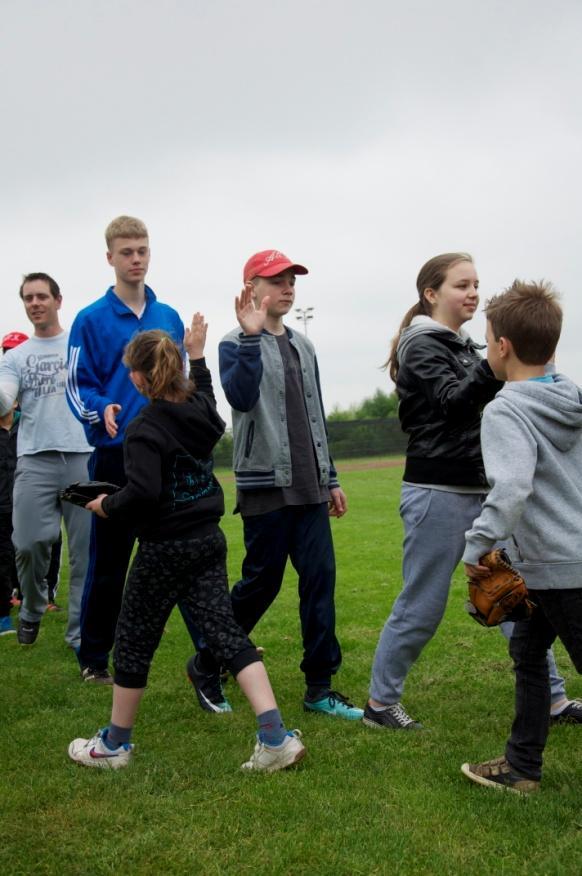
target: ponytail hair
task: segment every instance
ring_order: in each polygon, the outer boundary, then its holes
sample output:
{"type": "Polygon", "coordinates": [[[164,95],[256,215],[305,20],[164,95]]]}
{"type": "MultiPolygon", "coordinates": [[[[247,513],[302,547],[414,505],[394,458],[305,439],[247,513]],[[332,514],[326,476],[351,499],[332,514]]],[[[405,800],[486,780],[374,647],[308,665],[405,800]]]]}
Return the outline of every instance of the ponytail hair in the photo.
{"type": "Polygon", "coordinates": [[[143,393],[149,399],[161,399],[169,397],[175,402],[185,402],[195,390],[194,383],[185,377],[182,353],[177,345],[167,333],[160,330],[151,330],[136,334],[125,349],[123,362],[129,369],[140,372],[146,378],[143,393]]]}
{"type": "Polygon", "coordinates": [[[390,379],[396,384],[399,367],[397,356],[397,348],[403,330],[408,327],[415,316],[424,315],[431,317],[432,311],[432,306],[425,295],[425,291],[430,288],[437,291],[445,280],[449,269],[454,265],[463,261],[473,262],[471,255],[462,252],[440,254],[426,262],[420,270],[416,282],[419,299],[417,303],[410,308],[405,315],[400,325],[398,332],[392,340],[389,357],[382,367],[389,370],[390,379]]]}

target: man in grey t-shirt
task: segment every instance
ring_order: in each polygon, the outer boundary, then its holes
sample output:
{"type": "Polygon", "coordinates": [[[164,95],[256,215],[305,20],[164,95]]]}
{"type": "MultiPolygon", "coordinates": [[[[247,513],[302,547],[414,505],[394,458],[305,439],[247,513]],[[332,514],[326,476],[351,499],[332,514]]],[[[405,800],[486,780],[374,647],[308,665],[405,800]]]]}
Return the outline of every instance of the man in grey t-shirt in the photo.
{"type": "Polygon", "coordinates": [[[91,449],[86,440],[83,429],[70,412],[65,395],[68,334],[60,326],[59,315],[62,299],[58,285],[47,273],[34,273],[26,276],[19,290],[28,317],[34,327],[34,336],[6,354],[0,364],[0,417],[18,401],[21,409],[13,500],[13,535],[18,573],[23,596],[18,633],[19,644],[32,645],[36,640],[48,597],[45,579],[50,560],[51,546],[58,538],[63,517],[67,531],[70,569],[69,590],[69,616],[65,639],[74,650],[78,648],[80,639],[79,620],[82,592],[87,568],[90,531],[90,515],[84,509],[58,502],[57,492],[72,482],[88,479],[87,466],[91,449]]]}

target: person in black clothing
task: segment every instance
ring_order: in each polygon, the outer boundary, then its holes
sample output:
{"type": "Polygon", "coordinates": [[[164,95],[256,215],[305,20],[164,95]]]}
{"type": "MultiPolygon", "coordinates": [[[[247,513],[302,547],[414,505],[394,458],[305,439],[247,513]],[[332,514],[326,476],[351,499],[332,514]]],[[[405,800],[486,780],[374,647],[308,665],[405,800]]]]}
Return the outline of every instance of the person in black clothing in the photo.
{"type": "Polygon", "coordinates": [[[130,742],[133,725],[147,681],[150,664],[171,611],[179,599],[185,603],[215,656],[231,670],[258,717],[259,731],[254,752],[242,768],[269,772],[293,765],[306,754],[298,731],[288,732],[281,719],[264,665],[254,645],[234,620],[227,584],[225,539],[217,523],[224,512],[224,495],[213,473],[212,449],[223,433],[225,425],[218,415],[209,372],[203,358],[207,327],[201,314],[196,314],[183,342],[191,360],[190,382],[184,377],[180,350],[170,336],[159,330],[140,332],[128,345],[123,358],[135,387],[150,401],[127,427],[124,443],[124,463],[128,484],[111,496],[100,496],[85,507],[100,516],[114,519],[132,517],[138,533],[139,547],[128,577],[115,637],[113,706],[110,725],[90,739],[75,739],[68,748],[71,759],[83,765],[116,769],[128,765],[133,747],[130,742]]]}
{"type": "Polygon", "coordinates": [[[0,419],[0,636],[16,633],[10,617],[12,592],[19,589],[15,560],[15,553],[12,541],[12,499],[14,476],[17,461],[16,448],[19,414],[13,410],[0,419]]]}
{"type": "MultiPolygon", "coordinates": [[[[16,599],[15,605],[19,605],[21,597],[15,559],[15,552],[12,540],[12,519],[14,474],[17,460],[16,452],[18,423],[20,415],[19,411],[12,410],[0,419],[0,636],[16,633],[10,617],[13,594],[16,599]]],[[[14,331],[6,334],[2,339],[2,354],[28,340],[28,336],[22,332],[14,331]]]]}

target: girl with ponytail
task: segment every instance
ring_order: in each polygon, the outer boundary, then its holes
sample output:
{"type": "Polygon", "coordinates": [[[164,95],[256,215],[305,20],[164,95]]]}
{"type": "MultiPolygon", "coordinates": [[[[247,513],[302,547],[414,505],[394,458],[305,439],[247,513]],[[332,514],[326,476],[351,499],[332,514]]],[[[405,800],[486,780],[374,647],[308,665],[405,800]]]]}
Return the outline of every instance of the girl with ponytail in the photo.
{"type": "Polygon", "coordinates": [[[479,514],[481,500],[487,486],[480,449],[480,410],[502,387],[462,326],[473,317],[479,301],[477,273],[470,254],[460,252],[438,255],[422,266],[417,279],[418,302],[404,316],[387,362],[399,399],[399,417],[408,442],[400,509],[405,531],[403,554],[403,586],[379,639],[372,670],[370,693],[363,720],[367,726],[394,729],[419,729],[422,725],[410,718],[400,701],[407,673],[436,631],[446,607],[451,577],[464,552],[465,532],[479,514]]]}
{"type": "MultiPolygon", "coordinates": [[[[264,665],[252,642],[234,620],[227,583],[225,538],[218,525],[224,510],[223,492],[213,473],[212,450],[224,431],[224,423],[217,412],[210,374],[203,358],[207,327],[203,316],[197,312],[183,342],[190,359],[190,380],[185,376],[181,350],[167,334],[158,330],[139,333],[128,344],[123,358],[133,384],[150,402],[127,427],[124,443],[124,459],[128,484],[111,496],[100,496],[85,507],[101,517],[132,519],[138,532],[139,546],[127,579],[115,635],[113,704],[110,725],[90,739],[75,739],[69,746],[69,757],[82,765],[115,769],[126,766],[132,756],[131,732],[147,682],[150,665],[173,607],[180,600],[205,638],[212,657],[231,670],[255,712],[259,726],[257,746],[243,768],[270,772],[296,764],[306,754],[298,731],[288,732],[281,718],[264,665]]],[[[231,710],[227,702],[220,711],[231,710]]]]}

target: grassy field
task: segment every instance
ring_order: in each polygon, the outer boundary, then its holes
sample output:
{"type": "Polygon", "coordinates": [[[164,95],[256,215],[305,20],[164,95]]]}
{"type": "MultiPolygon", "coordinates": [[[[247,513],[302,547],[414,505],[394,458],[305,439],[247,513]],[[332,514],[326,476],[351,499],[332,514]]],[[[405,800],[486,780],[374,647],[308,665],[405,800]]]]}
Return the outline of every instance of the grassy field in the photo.
{"type": "MultiPolygon", "coordinates": [[[[81,684],[74,656],[63,644],[64,615],[45,617],[36,646],[25,650],[11,637],[0,639],[0,810],[2,825],[0,863],[5,874],[241,874],[357,874],[428,873],[579,874],[582,870],[581,760],[578,754],[582,729],[571,725],[551,729],[542,794],[526,799],[481,789],[468,783],[459,773],[460,762],[502,754],[512,714],[513,680],[505,642],[497,631],[486,631],[470,621],[462,608],[466,586],[457,574],[445,620],[408,679],[403,703],[427,728],[420,733],[376,732],[361,725],[303,713],[296,587],[290,571],[283,592],[255,633],[255,641],[266,649],[265,658],[287,725],[302,729],[309,754],[297,770],[270,776],[241,774],[239,768],[254,744],[254,718],[233,682],[227,684],[235,712],[218,717],[200,711],[183,669],[191,649],[180,614],[174,612],[154,663],[134,736],[136,751],[131,767],[116,773],[83,769],[67,760],[67,745],[74,736],[89,736],[108,721],[111,690],[81,684]]],[[[341,479],[351,504],[348,516],[333,523],[338,562],[337,627],[345,656],[336,686],[363,705],[377,637],[400,586],[400,522],[397,514],[400,468],[346,472],[341,479]]],[[[234,581],[242,558],[241,519],[228,514],[223,524],[230,544],[229,567],[234,581]]],[[[560,646],[556,652],[572,696],[582,695],[582,685],[560,646]]],[[[228,509],[233,507],[233,486],[225,480],[228,509]]]]}

